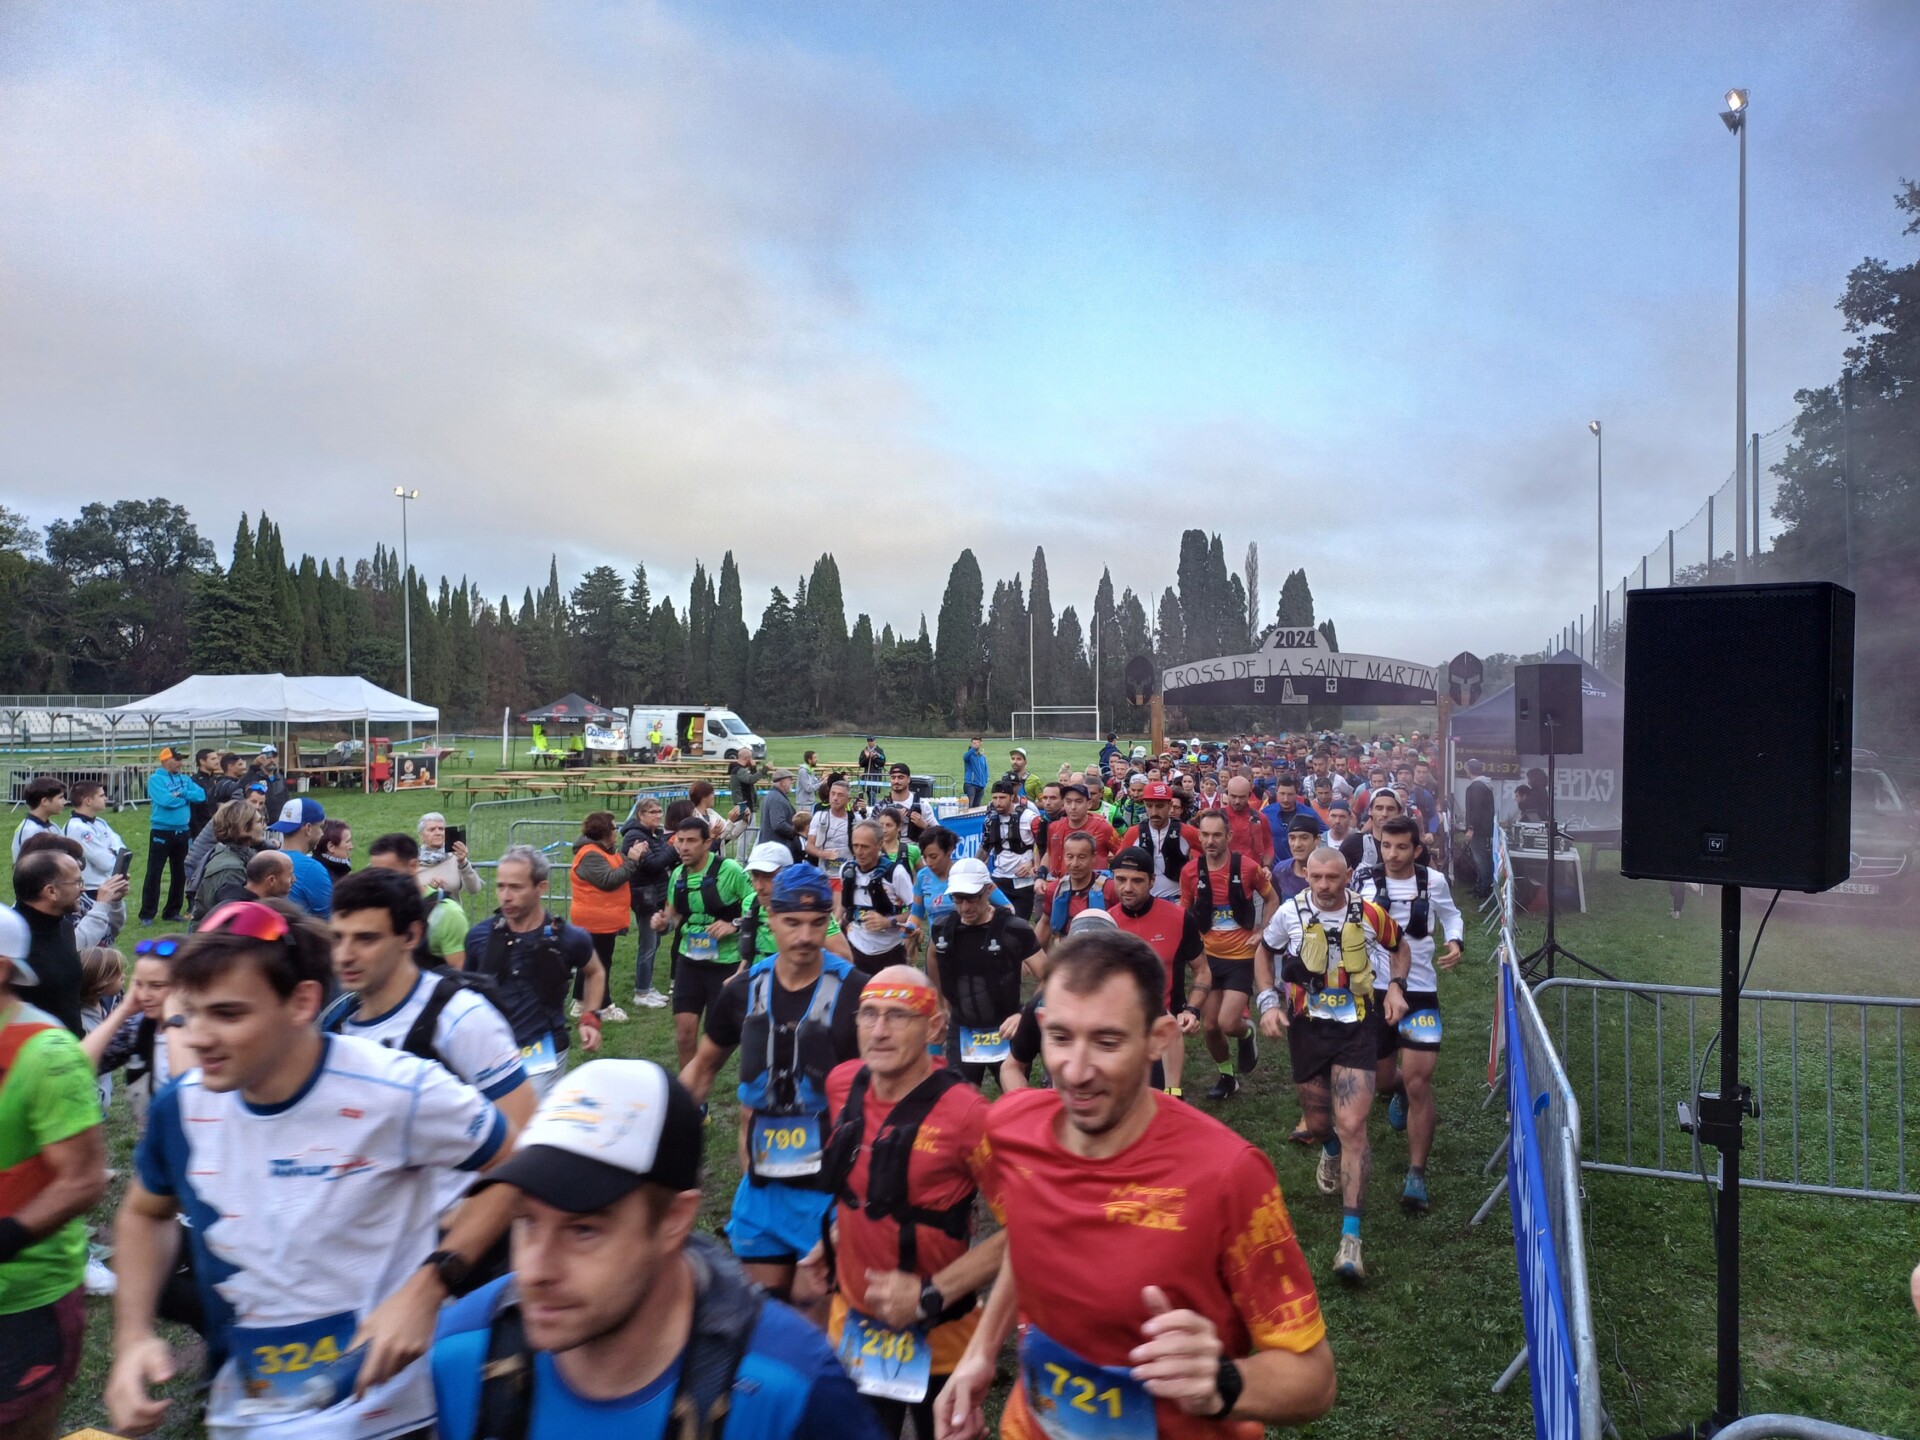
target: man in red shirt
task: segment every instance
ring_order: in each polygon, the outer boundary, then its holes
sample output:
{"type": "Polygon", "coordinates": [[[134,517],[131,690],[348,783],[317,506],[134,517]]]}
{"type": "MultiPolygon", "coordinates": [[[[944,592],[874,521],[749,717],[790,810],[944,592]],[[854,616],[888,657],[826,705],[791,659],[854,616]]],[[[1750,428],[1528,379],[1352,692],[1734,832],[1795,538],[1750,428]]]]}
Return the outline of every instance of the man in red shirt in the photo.
{"type": "Polygon", "coordinates": [[[1062,867],[1055,872],[1056,878],[1043,882],[1037,890],[1033,919],[1034,932],[1043,948],[1065,934],[1072,918],[1088,908],[1108,909],[1117,901],[1112,879],[1095,871],[1096,841],[1089,831],[1075,831],[1062,837],[1062,867]]]}
{"type": "Polygon", "coordinates": [[[1335,1397],[1334,1365],[1313,1285],[1270,1161],[1256,1147],[1201,1111],[1156,1094],[1149,1082],[1152,1061],[1177,1042],[1177,1023],[1164,1010],[1166,976],[1150,948],[1134,937],[1101,928],[1070,937],[1053,955],[1042,1016],[1044,1060],[1057,1088],[1015,1092],[993,1106],[986,1121],[989,1152],[983,1185],[1010,1240],[983,1317],[937,1406],[938,1440],[969,1440],[985,1432],[984,1402],[1001,1348],[1018,1318],[1022,1323],[1018,1382],[999,1421],[1002,1440],[1038,1440],[1085,1420],[1088,1434],[1182,1440],[1258,1440],[1265,1424],[1303,1424],[1325,1413],[1335,1397]]]}
{"type": "Polygon", "coordinates": [[[1253,803],[1253,788],[1251,780],[1242,775],[1236,775],[1227,781],[1225,788],[1226,801],[1219,811],[1227,817],[1230,828],[1232,850],[1259,866],[1270,867],[1274,857],[1274,838],[1265,817],[1253,803]]]}
{"type": "Polygon", "coordinates": [[[1181,1097],[1185,1037],[1200,1031],[1202,1007],[1213,986],[1198,926],[1191,913],[1172,901],[1156,898],[1153,893],[1154,859],[1144,848],[1124,848],[1114,859],[1112,885],[1119,901],[1109,912],[1117,928],[1146,942],[1160,960],[1168,975],[1167,1007],[1179,1026],[1181,1039],[1165,1051],[1156,1083],[1172,1096],[1181,1097]],[[1192,981],[1185,979],[1190,966],[1192,981]]]}
{"type": "MultiPolygon", "coordinates": [[[[1240,1089],[1238,1075],[1249,1072],[1259,1063],[1250,1008],[1253,985],[1253,958],[1259,935],[1255,898],[1263,900],[1270,911],[1277,902],[1269,871],[1231,849],[1228,811],[1203,811],[1198,826],[1202,850],[1189,864],[1181,879],[1182,901],[1199,926],[1214,985],[1202,1008],[1205,1043],[1220,1072],[1207,1096],[1215,1101],[1231,1098],[1240,1089]],[[1228,1038],[1235,1039],[1237,1054],[1230,1057],[1228,1038]]],[[[1253,817],[1261,832],[1267,829],[1263,816],[1253,817]]]]}
{"type": "Polygon", "coordinates": [[[1094,869],[1105,870],[1119,847],[1117,835],[1105,817],[1092,812],[1089,789],[1085,783],[1074,781],[1062,786],[1063,816],[1051,821],[1048,830],[1048,873],[1056,877],[1065,871],[1064,846],[1068,835],[1083,831],[1094,838],[1094,869]]]}
{"type": "Polygon", "coordinates": [[[823,1173],[839,1194],[835,1249],[830,1257],[823,1242],[802,1262],[795,1298],[832,1294],[828,1333],[860,1391],[878,1411],[883,1427],[897,1437],[907,1414],[914,1414],[916,1435],[932,1436],[934,1402],[980,1321],[974,1293],[999,1271],[1007,1241],[1003,1230],[970,1248],[973,1206],[985,1160],[986,1100],[958,1072],[936,1064],[928,1046],[945,1036],[945,1013],[927,976],[909,965],[880,970],[862,989],[856,1019],[861,1056],[830,1071],[825,1087],[836,1122],[823,1173]]]}

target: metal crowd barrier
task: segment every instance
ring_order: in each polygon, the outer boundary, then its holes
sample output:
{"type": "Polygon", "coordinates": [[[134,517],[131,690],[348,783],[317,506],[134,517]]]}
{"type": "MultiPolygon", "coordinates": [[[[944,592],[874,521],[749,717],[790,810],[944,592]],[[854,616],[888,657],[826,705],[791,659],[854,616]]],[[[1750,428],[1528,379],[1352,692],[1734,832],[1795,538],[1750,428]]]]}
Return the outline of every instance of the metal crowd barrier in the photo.
{"type": "Polygon", "coordinates": [[[1742,1418],[1716,1432],[1717,1440],[1892,1440],[1885,1436],[1815,1419],[1779,1414],[1763,1414],[1742,1418]]]}
{"type": "MultiPolygon", "coordinates": [[[[1908,1047],[1920,1031],[1920,999],[1749,990],[1742,995],[1741,1073],[1751,1074],[1758,1114],[1741,1157],[1743,1187],[1852,1198],[1920,1202],[1920,1176],[1908,1168],[1904,1073],[1908,1047]]],[[[1585,1169],[1672,1179],[1702,1179],[1704,1158],[1697,1137],[1679,1131],[1678,1121],[1691,1116],[1707,1065],[1706,1040],[1718,1032],[1718,990],[1713,988],[1558,978],[1534,986],[1534,1001],[1557,1021],[1558,1050],[1581,1089],[1585,1169]]],[[[1709,1154],[1708,1174],[1719,1161],[1709,1154]]]]}

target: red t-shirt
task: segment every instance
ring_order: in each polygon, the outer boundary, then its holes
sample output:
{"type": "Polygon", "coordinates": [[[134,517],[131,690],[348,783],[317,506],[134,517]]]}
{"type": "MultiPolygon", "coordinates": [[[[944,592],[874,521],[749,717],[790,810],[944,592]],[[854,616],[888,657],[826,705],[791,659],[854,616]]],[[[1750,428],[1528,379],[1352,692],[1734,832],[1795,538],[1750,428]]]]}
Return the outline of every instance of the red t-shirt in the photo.
{"type": "Polygon", "coordinates": [[[1245,813],[1234,810],[1230,804],[1219,806],[1219,812],[1227,817],[1230,834],[1230,849],[1263,866],[1271,865],[1274,857],[1274,843],[1271,828],[1258,807],[1251,806],[1245,813]]]}
{"type": "MultiPolygon", "coordinates": [[[[1239,926],[1230,912],[1230,865],[1209,869],[1209,885],[1212,893],[1213,913],[1196,916],[1205,952],[1212,958],[1231,961],[1252,960],[1260,933],[1257,906],[1255,926],[1239,926]]],[[[1242,859],[1241,884],[1246,897],[1266,896],[1271,909],[1273,898],[1270,871],[1242,859]]],[[[1205,855],[1196,855],[1183,872],[1180,880],[1182,904],[1190,910],[1196,902],[1199,867],[1205,862],[1205,855]]]]}
{"type": "Polygon", "coordinates": [[[1111,905],[1110,912],[1117,928],[1146,942],[1157,954],[1166,968],[1168,979],[1168,1008],[1172,1012],[1184,1004],[1184,999],[1175,995],[1176,959],[1180,954],[1187,927],[1187,913],[1181,906],[1165,899],[1153,899],[1143,914],[1135,917],[1119,904],[1111,905]]]}
{"type": "Polygon", "coordinates": [[[1065,872],[1064,845],[1068,836],[1083,830],[1094,838],[1094,867],[1096,871],[1108,869],[1112,858],[1118,848],[1118,838],[1111,825],[1103,816],[1090,812],[1083,823],[1077,827],[1063,814],[1050,820],[1047,839],[1049,872],[1056,876],[1065,872]]]}
{"type": "MultiPolygon", "coordinates": [[[[1307,1262],[1300,1250],[1272,1164],[1256,1147],[1213,1118],[1177,1099],[1155,1093],[1156,1115],[1145,1133],[1123,1153],[1097,1161],[1074,1157],[1055,1138],[1062,1105],[1057,1090],[1027,1090],[1004,1096],[988,1112],[985,1191],[1006,1225],[1022,1320],[1095,1365],[1126,1367],[1148,1314],[1141,1291],[1157,1285],[1175,1308],[1191,1309],[1213,1321],[1229,1356],[1244,1358],[1257,1349],[1310,1350],[1324,1338],[1325,1328],[1307,1262]]],[[[1258,1440],[1263,1428],[1256,1422],[1217,1422],[1191,1417],[1164,1400],[1154,1406],[1162,1440],[1258,1440]]],[[[1021,1387],[1016,1387],[1000,1420],[1002,1440],[1042,1440],[1021,1387]]]]}
{"type": "MultiPolygon", "coordinates": [[[[953,1085],[938,1101],[918,1131],[908,1170],[909,1195],[913,1202],[935,1210],[967,1199],[981,1184],[988,1103],[975,1086],[953,1085]]],[[[863,1209],[838,1208],[837,1288],[829,1324],[829,1337],[837,1349],[847,1306],[864,1307],[867,1270],[889,1272],[899,1268],[899,1225],[894,1219],[872,1220],[863,1209]]],[[[979,1307],[931,1332],[934,1374],[950,1374],[978,1325],[979,1307]]],[[[870,1085],[863,1102],[863,1142],[848,1182],[854,1193],[865,1196],[871,1147],[895,1107],[876,1098],[870,1085]]],[[[927,1279],[959,1258],[969,1245],[924,1224],[917,1228],[917,1273],[927,1279]]],[[[826,1086],[831,1114],[839,1116],[863,1061],[843,1061],[827,1077],[826,1086]]]]}

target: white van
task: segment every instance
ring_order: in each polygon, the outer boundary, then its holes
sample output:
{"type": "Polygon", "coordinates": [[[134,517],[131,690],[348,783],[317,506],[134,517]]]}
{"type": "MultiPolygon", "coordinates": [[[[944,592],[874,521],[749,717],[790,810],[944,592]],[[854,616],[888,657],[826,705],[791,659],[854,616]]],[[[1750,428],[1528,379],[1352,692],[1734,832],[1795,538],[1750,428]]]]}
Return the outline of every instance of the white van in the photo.
{"type": "Polygon", "coordinates": [[[637,705],[629,708],[615,707],[616,721],[627,723],[629,748],[635,752],[648,745],[647,737],[656,725],[664,737],[677,747],[682,754],[731,759],[744,750],[757,760],[766,758],[766,741],[734,712],[726,708],[691,705],[637,705]]]}

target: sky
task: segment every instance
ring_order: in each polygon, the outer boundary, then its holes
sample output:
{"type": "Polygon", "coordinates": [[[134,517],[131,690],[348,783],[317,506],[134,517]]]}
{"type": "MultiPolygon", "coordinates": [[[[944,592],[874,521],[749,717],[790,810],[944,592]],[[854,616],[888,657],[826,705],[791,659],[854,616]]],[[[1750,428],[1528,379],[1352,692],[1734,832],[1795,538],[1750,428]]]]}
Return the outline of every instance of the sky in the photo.
{"type": "Polygon", "coordinates": [[[1172,581],[1180,529],[1219,531],[1231,564],[1257,541],[1266,616],[1286,572],[1304,566],[1346,649],[1417,659],[1535,648],[1594,597],[1594,447],[1587,420],[1604,420],[1608,585],[1694,512],[1733,467],[1737,143],[1716,117],[1728,85],[1749,87],[1749,429],[1789,421],[1796,389],[1832,382],[1846,341],[1833,302],[1862,257],[1910,258],[1892,194],[1920,169],[1920,6],[1905,1],[1696,3],[724,3],[690,4],[10,4],[0,9],[0,502],[46,523],[89,501],[165,496],[185,504],[224,553],[238,512],[268,510],[294,552],[357,556],[400,534],[395,485],[415,488],[409,554],[425,574],[470,575],[490,597],[608,562],[683,600],[694,562],[736,553],[750,615],[833,549],[850,608],[912,632],[964,544],[993,586],[1046,546],[1055,607],[1089,608],[1102,566],[1151,601],[1172,581]]]}

